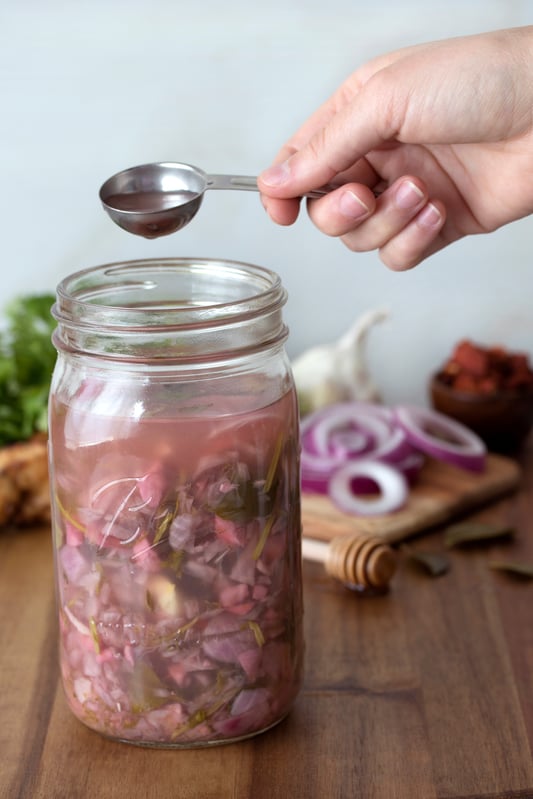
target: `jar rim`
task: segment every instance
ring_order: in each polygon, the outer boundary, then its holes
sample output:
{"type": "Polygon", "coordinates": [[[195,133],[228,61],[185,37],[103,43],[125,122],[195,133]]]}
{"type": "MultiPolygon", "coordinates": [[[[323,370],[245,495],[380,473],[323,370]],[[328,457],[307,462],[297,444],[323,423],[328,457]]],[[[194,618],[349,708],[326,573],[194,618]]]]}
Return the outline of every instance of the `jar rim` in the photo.
{"type": "Polygon", "coordinates": [[[57,299],[51,311],[58,322],[76,321],[85,327],[94,324],[115,327],[127,327],[136,330],[154,326],[169,328],[182,327],[197,323],[202,327],[212,321],[218,324],[223,319],[242,317],[263,312],[286,302],[286,292],[283,288],[279,275],[268,268],[237,260],[209,258],[165,257],[112,262],[78,271],[64,278],[57,286],[57,299]],[[147,304],[133,303],[135,292],[146,292],[146,297],[156,286],[154,276],[190,271],[205,279],[222,271],[225,277],[234,281],[245,280],[256,289],[222,301],[193,298],[185,303],[183,299],[147,304]],[[123,296],[128,295],[128,301],[102,301],[107,296],[119,293],[123,296]],[[143,271],[147,274],[143,280],[140,276],[143,271]],[[115,282],[116,278],[122,279],[119,285],[115,282]]]}
{"type": "Polygon", "coordinates": [[[169,335],[174,337],[173,357],[186,358],[203,350],[205,355],[268,346],[286,339],[287,331],[281,317],[281,310],[288,297],[278,274],[267,268],[241,261],[210,258],[170,257],[118,261],[84,269],[68,276],[59,283],[52,313],[58,324],[54,338],[56,346],[79,352],[123,356],[127,354],[135,358],[147,351],[139,337],[149,337],[153,351],[157,350],[157,338],[163,343],[169,335]],[[187,355],[179,349],[186,343],[187,355]]]}

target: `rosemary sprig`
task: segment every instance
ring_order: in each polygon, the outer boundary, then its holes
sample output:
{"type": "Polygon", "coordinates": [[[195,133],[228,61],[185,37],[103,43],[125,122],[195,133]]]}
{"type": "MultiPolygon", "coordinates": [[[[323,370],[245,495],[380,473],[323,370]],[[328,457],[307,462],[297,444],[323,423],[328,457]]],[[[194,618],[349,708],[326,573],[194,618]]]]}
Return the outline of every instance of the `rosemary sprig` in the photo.
{"type": "Polygon", "coordinates": [[[156,524],[153,545],[156,546],[164,537],[167,533],[173,520],[178,511],[178,503],[173,504],[172,508],[167,506],[166,508],[162,505],[160,505],[156,514],[156,524]]]}
{"type": "Polygon", "coordinates": [[[252,632],[256,641],[258,647],[261,648],[265,643],[265,639],[261,629],[258,623],[252,620],[248,620],[246,624],[242,627],[248,627],[252,632]]]}
{"type": "Polygon", "coordinates": [[[272,513],[267,519],[264,525],[257,543],[254,549],[252,554],[252,558],[257,561],[260,557],[262,553],[267,540],[276,517],[272,513]]]}
{"type": "Polygon", "coordinates": [[[283,445],[283,433],[280,432],[277,439],[274,451],[265,480],[264,489],[265,493],[269,492],[272,486],[277,469],[281,454],[283,445]]]}
{"type": "Polygon", "coordinates": [[[100,642],[98,634],[96,622],[92,615],[89,619],[89,628],[94,647],[96,654],[100,654],[101,650],[100,642]]]}
{"type": "Polygon", "coordinates": [[[57,492],[55,492],[55,499],[57,506],[60,511],[61,515],[75,528],[81,532],[85,534],[86,532],[86,527],[80,523],[76,521],[72,515],[67,511],[60,500],[57,492]]]}

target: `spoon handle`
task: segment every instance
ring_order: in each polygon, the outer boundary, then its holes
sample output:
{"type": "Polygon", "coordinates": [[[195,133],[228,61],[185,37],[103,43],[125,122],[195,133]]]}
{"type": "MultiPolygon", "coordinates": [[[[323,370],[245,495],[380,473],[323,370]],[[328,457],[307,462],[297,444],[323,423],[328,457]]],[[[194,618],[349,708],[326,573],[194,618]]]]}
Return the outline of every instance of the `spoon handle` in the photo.
{"type": "MultiPolygon", "coordinates": [[[[259,191],[257,184],[257,178],[252,176],[227,175],[221,174],[207,175],[207,183],[206,188],[213,189],[259,191]]],[[[338,187],[331,185],[327,185],[322,188],[305,193],[305,197],[312,199],[318,199],[338,187]]]]}
{"type": "Polygon", "coordinates": [[[259,191],[257,184],[257,178],[250,176],[229,175],[219,174],[207,175],[207,183],[206,188],[213,189],[218,189],[229,190],[233,189],[238,190],[259,191]]]}

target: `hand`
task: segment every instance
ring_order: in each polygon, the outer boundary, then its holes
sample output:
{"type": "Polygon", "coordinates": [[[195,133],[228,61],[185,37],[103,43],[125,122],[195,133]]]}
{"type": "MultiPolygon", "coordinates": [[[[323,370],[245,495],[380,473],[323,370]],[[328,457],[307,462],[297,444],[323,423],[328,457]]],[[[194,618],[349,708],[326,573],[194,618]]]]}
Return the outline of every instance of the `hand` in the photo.
{"type": "Polygon", "coordinates": [[[261,174],[258,181],[266,211],[277,224],[290,225],[297,219],[301,195],[327,184],[343,184],[320,200],[308,200],[308,214],[316,226],[327,235],[339,237],[349,249],[358,252],[378,249],[383,262],[395,271],[411,268],[434,252],[467,235],[492,231],[533,211],[533,26],[415,46],[377,58],[356,71],[304,124],[282,148],[272,167],[261,174]]]}

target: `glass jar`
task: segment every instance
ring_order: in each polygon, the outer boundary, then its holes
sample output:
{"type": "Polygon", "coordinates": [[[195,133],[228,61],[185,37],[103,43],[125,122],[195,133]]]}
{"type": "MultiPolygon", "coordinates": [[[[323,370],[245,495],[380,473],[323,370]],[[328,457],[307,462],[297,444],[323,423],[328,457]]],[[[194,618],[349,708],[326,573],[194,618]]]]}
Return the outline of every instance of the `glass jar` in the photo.
{"type": "Polygon", "coordinates": [[[288,713],[301,683],[303,646],[302,633],[298,422],[295,389],[284,345],[287,333],[281,314],[287,296],[277,275],[261,267],[220,260],[162,259],[101,266],[72,275],[60,283],[53,312],[58,324],[53,340],[59,353],[50,396],[50,468],[63,686],[72,711],[84,724],[111,738],[149,746],[188,747],[235,741],[268,729],[288,713]]]}

